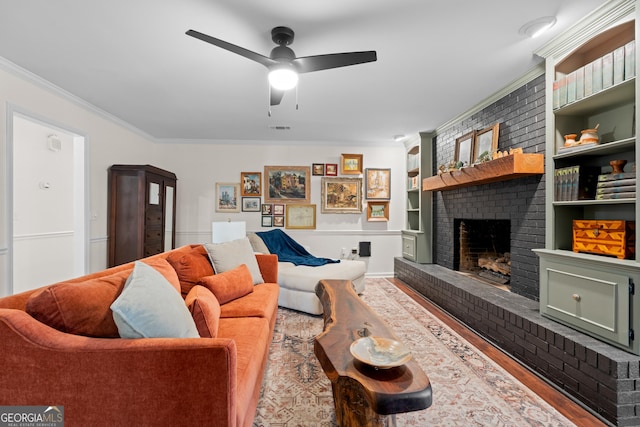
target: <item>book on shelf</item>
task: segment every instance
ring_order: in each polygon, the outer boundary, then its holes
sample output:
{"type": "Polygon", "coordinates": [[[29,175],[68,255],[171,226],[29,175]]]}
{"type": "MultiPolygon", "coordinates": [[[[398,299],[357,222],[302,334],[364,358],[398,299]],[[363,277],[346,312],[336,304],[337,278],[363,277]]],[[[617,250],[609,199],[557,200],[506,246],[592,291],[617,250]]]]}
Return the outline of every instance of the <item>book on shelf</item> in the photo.
{"type": "Polygon", "coordinates": [[[631,192],[609,193],[595,195],[597,200],[621,199],[635,199],[636,195],[635,191],[631,192]]]}
{"type": "Polygon", "coordinates": [[[624,79],[627,80],[631,78],[635,77],[636,71],[635,60],[636,62],[635,44],[635,40],[628,42],[624,47],[625,60],[624,71],[624,79]]]}
{"type": "Polygon", "coordinates": [[[610,52],[602,56],[602,89],[606,89],[613,86],[613,52],[610,52]]]}
{"type": "Polygon", "coordinates": [[[616,180],[636,178],[636,173],[634,172],[621,172],[623,173],[619,173],[613,174],[615,173],[602,174],[598,176],[598,180],[599,182],[608,181],[616,181],[616,180]]]}
{"type": "Polygon", "coordinates": [[[576,71],[573,71],[567,74],[566,81],[567,99],[567,103],[575,102],[577,90],[576,85],[576,71]]]}
{"type": "Polygon", "coordinates": [[[593,94],[593,63],[588,63],[583,67],[584,71],[584,95],[585,97],[589,96],[593,94]]]}
{"type": "Polygon", "coordinates": [[[613,85],[621,83],[624,79],[625,54],[625,46],[620,46],[622,47],[616,48],[613,52],[613,85]]]}
{"type": "Polygon", "coordinates": [[[603,63],[601,57],[592,61],[592,71],[593,69],[592,78],[592,86],[594,94],[602,90],[603,88],[603,76],[602,69],[603,63]]]}
{"type": "Polygon", "coordinates": [[[596,195],[603,194],[617,193],[634,192],[636,191],[636,187],[635,184],[633,185],[618,186],[604,187],[598,187],[596,191],[596,195]]]}
{"type": "Polygon", "coordinates": [[[555,180],[554,197],[555,201],[566,201],[589,200],[595,198],[597,178],[600,168],[583,166],[576,165],[576,166],[565,167],[556,169],[554,179],[555,180]]]}
{"type": "Polygon", "coordinates": [[[584,67],[581,67],[575,71],[576,77],[576,100],[580,100],[580,99],[584,98],[585,83],[584,78],[585,78],[584,67]]]}
{"type": "Polygon", "coordinates": [[[617,187],[635,185],[637,180],[634,178],[627,178],[608,180],[600,180],[600,176],[598,181],[597,188],[617,187]]]}

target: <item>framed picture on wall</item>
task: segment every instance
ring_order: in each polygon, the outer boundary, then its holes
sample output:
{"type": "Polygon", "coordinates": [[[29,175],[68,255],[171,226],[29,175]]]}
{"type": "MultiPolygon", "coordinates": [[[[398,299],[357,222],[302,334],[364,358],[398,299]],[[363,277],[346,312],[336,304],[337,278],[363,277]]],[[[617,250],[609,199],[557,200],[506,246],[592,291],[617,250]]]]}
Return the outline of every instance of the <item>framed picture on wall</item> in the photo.
{"type": "Polygon", "coordinates": [[[265,203],[308,203],[310,199],[311,169],[309,166],[265,166],[264,173],[265,203]]]}
{"type": "Polygon", "coordinates": [[[242,200],[242,211],[245,212],[260,212],[261,210],[261,205],[260,201],[261,201],[260,197],[243,197],[242,200]]]}
{"type": "Polygon", "coordinates": [[[272,215],[273,213],[273,204],[263,203],[261,207],[262,216],[263,215],[272,215]]]}
{"type": "Polygon", "coordinates": [[[455,151],[455,155],[454,159],[456,163],[462,162],[463,166],[467,166],[470,165],[473,159],[472,157],[474,152],[473,147],[474,141],[475,131],[472,131],[456,139],[455,151]]]}
{"type": "Polygon", "coordinates": [[[240,212],[240,183],[216,183],[216,212],[240,212]]]}
{"type": "Polygon", "coordinates": [[[284,215],[285,213],[285,205],[283,204],[274,204],[273,207],[273,215],[284,215]]]}
{"type": "Polygon", "coordinates": [[[476,163],[481,157],[488,156],[489,160],[493,158],[493,154],[497,151],[498,147],[499,131],[500,124],[497,123],[480,131],[478,131],[475,137],[473,162],[476,163]]]}
{"type": "Polygon", "coordinates": [[[273,226],[276,227],[284,227],[284,216],[282,215],[274,215],[273,218],[273,226]]]}
{"type": "Polygon", "coordinates": [[[385,222],[389,220],[389,202],[385,201],[367,201],[367,221],[373,222],[378,221],[383,221],[385,222]]]}
{"type": "Polygon", "coordinates": [[[262,216],[261,226],[264,227],[272,227],[273,225],[273,217],[271,216],[262,216]]]}
{"type": "Polygon", "coordinates": [[[325,175],[330,176],[337,176],[338,174],[338,164],[327,163],[326,165],[325,163],[325,175]]]}
{"type": "Polygon", "coordinates": [[[363,173],[363,154],[341,154],[341,171],[343,175],[359,175],[363,173]]]}
{"type": "Polygon", "coordinates": [[[242,196],[261,196],[262,194],[261,187],[262,189],[262,176],[261,172],[241,172],[241,179],[242,189],[241,187],[242,196]]]}
{"type": "Polygon", "coordinates": [[[286,210],[285,223],[287,229],[316,229],[316,204],[297,204],[295,205],[286,205],[286,210]]]}
{"type": "Polygon", "coordinates": [[[325,165],[322,163],[313,163],[312,166],[312,175],[317,176],[322,176],[324,175],[325,165]]]}
{"type": "Polygon", "coordinates": [[[362,178],[334,178],[322,177],[321,200],[321,213],[362,213],[362,178]]]}
{"type": "Polygon", "coordinates": [[[365,198],[371,200],[390,200],[390,188],[391,168],[382,169],[366,168],[365,173],[365,198]]]}

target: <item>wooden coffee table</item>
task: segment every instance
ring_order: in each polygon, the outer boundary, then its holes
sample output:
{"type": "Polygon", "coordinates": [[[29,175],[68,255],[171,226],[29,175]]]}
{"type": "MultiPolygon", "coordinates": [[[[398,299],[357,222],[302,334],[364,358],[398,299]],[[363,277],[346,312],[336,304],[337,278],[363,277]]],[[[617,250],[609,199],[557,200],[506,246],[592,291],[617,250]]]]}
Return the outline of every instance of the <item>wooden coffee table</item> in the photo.
{"type": "Polygon", "coordinates": [[[355,340],[368,335],[398,340],[391,329],[361,299],[355,292],[349,280],[321,280],[316,287],[315,291],[322,303],[324,310],[324,331],[314,339],[314,352],[332,385],[338,426],[386,426],[395,425],[395,414],[425,409],[432,405],[432,392],[429,379],[414,359],[404,365],[387,369],[377,369],[354,359],[350,352],[350,346],[355,340]]]}

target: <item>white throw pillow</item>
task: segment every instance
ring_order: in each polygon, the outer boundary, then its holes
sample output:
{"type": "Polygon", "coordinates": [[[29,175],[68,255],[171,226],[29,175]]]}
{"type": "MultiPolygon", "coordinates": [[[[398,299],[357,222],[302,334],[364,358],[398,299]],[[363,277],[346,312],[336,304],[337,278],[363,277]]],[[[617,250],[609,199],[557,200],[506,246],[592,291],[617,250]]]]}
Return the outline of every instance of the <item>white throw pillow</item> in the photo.
{"type": "Polygon", "coordinates": [[[271,254],[268,248],[261,237],[254,232],[247,232],[247,236],[254,251],[255,252],[263,254],[271,254]]]}
{"type": "Polygon", "coordinates": [[[246,236],[245,238],[223,243],[213,244],[208,243],[204,245],[208,253],[216,274],[231,270],[245,263],[250,270],[254,285],[264,283],[256,258],[249,240],[246,236]]]}
{"type": "Polygon", "coordinates": [[[181,296],[165,277],[152,267],[142,262],[136,261],[132,272],[128,278],[120,295],[110,306],[119,334],[123,338],[200,338],[194,321],[181,296]]]}

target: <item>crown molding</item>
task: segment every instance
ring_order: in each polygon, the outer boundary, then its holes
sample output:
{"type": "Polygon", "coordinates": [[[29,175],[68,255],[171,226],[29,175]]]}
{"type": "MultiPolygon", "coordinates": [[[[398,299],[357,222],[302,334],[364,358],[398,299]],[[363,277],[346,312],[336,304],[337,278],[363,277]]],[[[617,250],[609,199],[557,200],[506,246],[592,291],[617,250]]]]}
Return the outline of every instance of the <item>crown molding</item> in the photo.
{"type": "Polygon", "coordinates": [[[611,0],[600,7],[576,23],[566,31],[554,38],[538,49],[533,53],[543,58],[553,57],[560,58],[568,54],[601,32],[613,26],[634,18],[636,6],[636,0],[611,0]]]}
{"type": "Polygon", "coordinates": [[[44,79],[37,75],[0,56],[0,69],[5,71],[65,100],[87,111],[97,115],[102,118],[126,129],[140,136],[153,142],[157,142],[156,138],[127,122],[99,108],[85,100],[44,79]]]}

